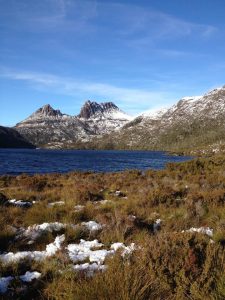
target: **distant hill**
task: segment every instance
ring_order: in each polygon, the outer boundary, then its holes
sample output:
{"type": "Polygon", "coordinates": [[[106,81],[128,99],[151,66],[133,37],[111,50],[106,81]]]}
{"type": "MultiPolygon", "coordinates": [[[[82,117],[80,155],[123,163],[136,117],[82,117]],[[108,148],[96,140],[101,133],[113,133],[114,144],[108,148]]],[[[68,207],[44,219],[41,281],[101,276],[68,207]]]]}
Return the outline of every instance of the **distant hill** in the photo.
{"type": "Polygon", "coordinates": [[[6,127],[0,126],[0,148],[34,148],[36,147],[29,142],[23,137],[14,129],[6,127]]]}

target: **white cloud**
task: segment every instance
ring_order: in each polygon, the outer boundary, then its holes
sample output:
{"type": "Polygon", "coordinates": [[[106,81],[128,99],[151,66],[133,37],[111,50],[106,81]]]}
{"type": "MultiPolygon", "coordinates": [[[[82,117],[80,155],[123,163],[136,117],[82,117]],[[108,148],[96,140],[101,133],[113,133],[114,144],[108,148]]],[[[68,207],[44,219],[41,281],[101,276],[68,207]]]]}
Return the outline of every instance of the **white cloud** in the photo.
{"type": "Polygon", "coordinates": [[[101,100],[115,101],[121,108],[134,113],[141,111],[146,108],[151,108],[160,107],[160,104],[164,105],[175,100],[170,93],[163,91],[152,91],[141,89],[122,87],[100,82],[89,82],[76,79],[58,76],[50,74],[11,70],[5,69],[0,69],[0,77],[15,80],[26,82],[34,88],[42,89],[65,95],[73,96],[74,98],[79,97],[93,99],[93,97],[97,97],[101,100]]]}

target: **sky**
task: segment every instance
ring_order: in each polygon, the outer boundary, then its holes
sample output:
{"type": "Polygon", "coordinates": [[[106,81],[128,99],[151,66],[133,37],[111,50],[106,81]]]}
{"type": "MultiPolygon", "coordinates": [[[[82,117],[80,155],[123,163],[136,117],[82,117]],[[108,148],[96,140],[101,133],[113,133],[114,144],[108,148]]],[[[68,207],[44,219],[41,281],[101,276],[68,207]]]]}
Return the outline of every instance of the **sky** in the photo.
{"type": "Polygon", "coordinates": [[[27,117],[41,106],[49,104],[67,114],[74,115],[79,113],[80,108],[87,99],[99,102],[112,101],[124,111],[132,115],[137,115],[146,110],[170,106],[185,96],[201,95],[214,88],[224,86],[225,80],[225,0],[217,0],[109,0],[0,0],[0,125],[12,126],[27,117]]]}

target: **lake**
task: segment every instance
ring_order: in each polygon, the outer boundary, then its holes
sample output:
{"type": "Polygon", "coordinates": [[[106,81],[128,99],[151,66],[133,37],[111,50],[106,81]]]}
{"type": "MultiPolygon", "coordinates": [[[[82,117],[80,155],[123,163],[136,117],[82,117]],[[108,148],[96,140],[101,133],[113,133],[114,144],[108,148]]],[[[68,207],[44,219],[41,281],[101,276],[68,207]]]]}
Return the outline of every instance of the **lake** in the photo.
{"type": "Polygon", "coordinates": [[[80,171],[110,172],[114,172],[132,169],[146,170],[147,169],[163,169],[168,162],[180,162],[190,160],[192,157],[182,156],[174,156],[162,151],[135,151],[99,150],[58,150],[36,149],[0,149],[0,175],[6,174],[17,175],[23,173],[31,174],[42,173],[54,173],[52,172],[62,173],[79,170],[80,171]]]}

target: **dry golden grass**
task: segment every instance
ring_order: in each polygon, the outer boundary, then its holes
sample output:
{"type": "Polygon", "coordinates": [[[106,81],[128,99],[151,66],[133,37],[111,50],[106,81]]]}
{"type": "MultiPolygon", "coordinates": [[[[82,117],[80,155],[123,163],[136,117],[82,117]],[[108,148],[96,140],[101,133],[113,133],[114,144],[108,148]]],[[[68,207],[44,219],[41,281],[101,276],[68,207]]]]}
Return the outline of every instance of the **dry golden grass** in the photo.
{"type": "MultiPolygon", "coordinates": [[[[30,249],[41,250],[54,239],[55,234],[48,234],[42,237],[31,246],[23,245],[14,241],[15,234],[11,226],[18,228],[45,222],[61,222],[65,224],[79,224],[85,221],[94,220],[104,225],[102,231],[91,234],[81,226],[74,228],[67,226],[64,231],[66,238],[65,244],[78,242],[80,238],[87,239],[92,239],[96,238],[108,248],[112,242],[136,243],[141,249],[136,251],[129,260],[124,260],[118,255],[107,260],[108,268],[106,272],[97,274],[91,278],[71,272],[69,267],[70,263],[60,252],[53,258],[42,263],[23,262],[10,267],[0,266],[0,276],[7,276],[13,274],[21,274],[29,269],[41,271],[43,279],[37,282],[37,293],[33,289],[32,283],[23,299],[119,299],[123,300],[166,299],[225,299],[225,259],[224,255],[225,239],[225,156],[215,156],[207,159],[203,158],[180,164],[169,164],[166,170],[158,171],[149,171],[142,173],[138,171],[129,171],[118,173],[102,174],[74,172],[62,175],[58,174],[33,176],[21,175],[16,177],[4,176],[0,177],[0,191],[9,199],[14,198],[38,202],[30,208],[26,209],[8,206],[0,202],[0,251],[11,251],[30,249]],[[208,226],[214,229],[213,244],[209,237],[199,234],[181,233],[182,230],[202,226],[208,226]],[[162,219],[161,230],[155,234],[152,229],[153,223],[158,218],[162,219]],[[48,204],[56,201],[65,201],[64,205],[56,205],[49,208],[48,204]],[[75,211],[76,204],[85,206],[79,211],[75,211]],[[118,189],[123,193],[119,198],[115,193],[118,189]],[[100,200],[111,200],[101,205],[100,200]]],[[[22,297],[19,292],[15,294],[15,299],[22,297]]]]}

